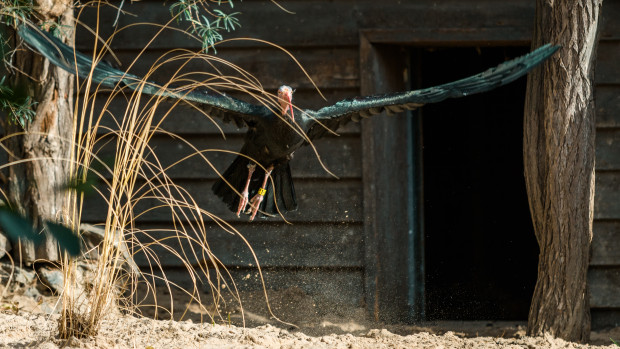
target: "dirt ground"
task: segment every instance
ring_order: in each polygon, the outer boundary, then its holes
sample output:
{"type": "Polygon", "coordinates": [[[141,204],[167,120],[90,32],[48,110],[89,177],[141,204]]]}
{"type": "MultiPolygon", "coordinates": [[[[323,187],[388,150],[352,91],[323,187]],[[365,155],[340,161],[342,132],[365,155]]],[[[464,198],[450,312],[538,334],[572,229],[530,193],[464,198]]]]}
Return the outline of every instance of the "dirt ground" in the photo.
{"type": "MultiPolygon", "coordinates": [[[[525,337],[525,323],[513,322],[452,322],[426,323],[415,326],[387,326],[366,320],[363,309],[340,310],[321,315],[311,310],[314,306],[313,300],[297,288],[271,293],[274,312],[283,319],[295,322],[296,327],[278,322],[262,313],[260,302],[245,302],[248,306],[245,312],[246,327],[237,326],[241,320],[240,312],[233,313],[221,324],[191,320],[200,318],[200,308],[190,305],[186,313],[188,321],[155,320],[114,313],[110,313],[103,321],[99,334],[93,338],[64,341],[56,338],[58,315],[53,313],[57,303],[54,297],[33,297],[27,292],[13,292],[10,297],[4,297],[0,314],[0,347],[19,348],[256,348],[585,348],[615,348],[609,338],[620,338],[620,328],[599,332],[593,332],[591,344],[577,344],[550,337],[525,337]]],[[[245,296],[258,298],[259,294],[245,296]]]]}

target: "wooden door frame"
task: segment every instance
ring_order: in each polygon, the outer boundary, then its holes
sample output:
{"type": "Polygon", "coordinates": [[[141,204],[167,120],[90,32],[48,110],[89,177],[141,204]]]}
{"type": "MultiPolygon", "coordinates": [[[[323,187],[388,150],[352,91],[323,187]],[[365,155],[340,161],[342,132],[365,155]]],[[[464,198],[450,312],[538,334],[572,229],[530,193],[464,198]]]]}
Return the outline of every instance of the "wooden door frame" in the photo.
{"type": "MultiPolygon", "coordinates": [[[[413,174],[418,171],[413,156],[413,145],[416,137],[413,133],[412,117],[408,117],[406,112],[390,117],[377,117],[364,120],[361,127],[362,148],[364,235],[365,257],[364,279],[366,305],[373,319],[388,322],[412,322],[424,320],[424,265],[413,265],[415,261],[423,261],[422,223],[416,214],[422,208],[420,196],[412,195],[421,184],[415,182],[413,174]]],[[[531,28],[472,28],[468,30],[439,28],[395,29],[360,29],[360,86],[362,95],[401,91],[412,86],[407,82],[409,58],[403,46],[433,47],[444,46],[521,46],[530,44],[531,28]]]]}

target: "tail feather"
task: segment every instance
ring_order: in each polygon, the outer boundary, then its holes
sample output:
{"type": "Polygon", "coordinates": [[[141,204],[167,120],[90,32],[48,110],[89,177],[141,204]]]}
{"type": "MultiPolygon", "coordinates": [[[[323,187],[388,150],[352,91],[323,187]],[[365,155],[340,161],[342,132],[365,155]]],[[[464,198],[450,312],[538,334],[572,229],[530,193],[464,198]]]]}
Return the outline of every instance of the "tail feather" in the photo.
{"type": "MultiPolygon", "coordinates": [[[[267,184],[265,197],[259,209],[264,212],[270,214],[277,214],[295,210],[297,205],[290,167],[288,163],[275,165],[267,184]]],[[[231,211],[236,212],[240,200],[240,196],[237,192],[241,193],[246,183],[248,172],[248,166],[250,160],[242,156],[237,156],[235,159],[213,186],[212,191],[228,206],[231,211]]],[[[261,167],[257,166],[250,183],[249,194],[250,199],[257,194],[262,184],[265,173],[261,167]]]]}
{"type": "Polygon", "coordinates": [[[271,176],[274,188],[272,190],[270,180],[267,186],[267,194],[265,198],[263,209],[265,212],[273,214],[281,213],[289,211],[293,211],[297,209],[297,205],[295,191],[289,164],[287,163],[277,165],[272,172],[271,176]]]}
{"type": "Polygon", "coordinates": [[[249,160],[246,158],[238,155],[235,159],[222,175],[222,177],[216,181],[212,187],[212,191],[235,213],[239,202],[239,194],[244,188],[248,173],[248,168],[249,160]]]}

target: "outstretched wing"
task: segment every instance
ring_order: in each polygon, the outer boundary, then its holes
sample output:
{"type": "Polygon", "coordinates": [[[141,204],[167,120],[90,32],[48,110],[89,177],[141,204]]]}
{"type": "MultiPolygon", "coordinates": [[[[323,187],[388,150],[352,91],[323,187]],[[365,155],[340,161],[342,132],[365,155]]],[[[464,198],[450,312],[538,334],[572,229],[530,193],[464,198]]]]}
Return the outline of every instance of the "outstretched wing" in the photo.
{"type": "Polygon", "coordinates": [[[433,87],[417,90],[391,94],[378,95],[342,100],[331,106],[325,107],[317,111],[305,110],[305,117],[312,119],[307,128],[307,134],[310,139],[320,138],[331,130],[335,132],[340,127],[352,120],[356,122],[363,118],[379,114],[385,111],[389,114],[399,113],[405,110],[412,110],[429,103],[439,102],[449,98],[456,98],[488,91],[509,83],[524,75],[532,69],[555,53],[560,47],[547,44],[528,54],[506,62],[473,76],[449,83],[433,87]]]}
{"type": "Polygon", "coordinates": [[[268,108],[262,105],[256,105],[239,100],[223,94],[210,91],[206,89],[194,89],[190,91],[179,92],[172,89],[166,89],[155,83],[147,81],[137,76],[123,72],[102,61],[92,68],[92,59],[68,46],[58,39],[47,33],[37,28],[21,25],[18,29],[18,33],[26,43],[44,56],[55,65],[73,74],[77,74],[82,77],[90,76],[92,70],[92,80],[104,86],[113,88],[118,87],[125,87],[135,90],[139,89],[143,93],[179,99],[196,103],[202,109],[211,116],[218,117],[227,122],[233,120],[240,127],[258,122],[273,113],[268,108]]]}

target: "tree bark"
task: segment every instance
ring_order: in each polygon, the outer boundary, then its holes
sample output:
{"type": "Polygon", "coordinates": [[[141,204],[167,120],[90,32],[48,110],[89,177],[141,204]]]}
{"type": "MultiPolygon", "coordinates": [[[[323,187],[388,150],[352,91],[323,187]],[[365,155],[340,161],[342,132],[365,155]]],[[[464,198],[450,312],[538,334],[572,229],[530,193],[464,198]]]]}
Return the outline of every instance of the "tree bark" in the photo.
{"type": "MultiPolygon", "coordinates": [[[[67,222],[67,194],[60,188],[67,183],[69,176],[68,172],[73,132],[73,92],[74,76],[54,66],[47,60],[27,49],[16,51],[13,64],[22,73],[16,78],[27,84],[36,103],[36,117],[23,129],[17,125],[7,125],[6,130],[7,134],[25,131],[23,135],[11,138],[8,145],[14,156],[9,156],[9,162],[22,159],[31,160],[9,168],[8,195],[11,202],[21,211],[32,218],[40,229],[42,219],[67,222]]],[[[44,21],[59,23],[62,35],[72,35],[74,24],[72,3],[68,0],[50,2],[43,0],[38,0],[35,5],[39,15],[44,21]]],[[[13,242],[14,256],[23,263],[30,263],[37,259],[55,261],[59,259],[59,253],[56,242],[48,235],[41,245],[36,246],[27,241],[13,242]]],[[[66,36],[64,41],[71,41],[66,36]]]]}
{"type": "Polygon", "coordinates": [[[528,335],[539,335],[546,333],[572,341],[588,341],[590,332],[590,314],[587,278],[592,231],[594,196],[595,120],[593,85],[597,27],[602,0],[569,0],[565,1],[537,0],[533,46],[537,47],[545,43],[561,45],[561,49],[540,68],[533,71],[528,78],[524,122],[524,155],[526,184],[533,223],[540,250],[537,281],[531,305],[528,322],[528,335]]]}

